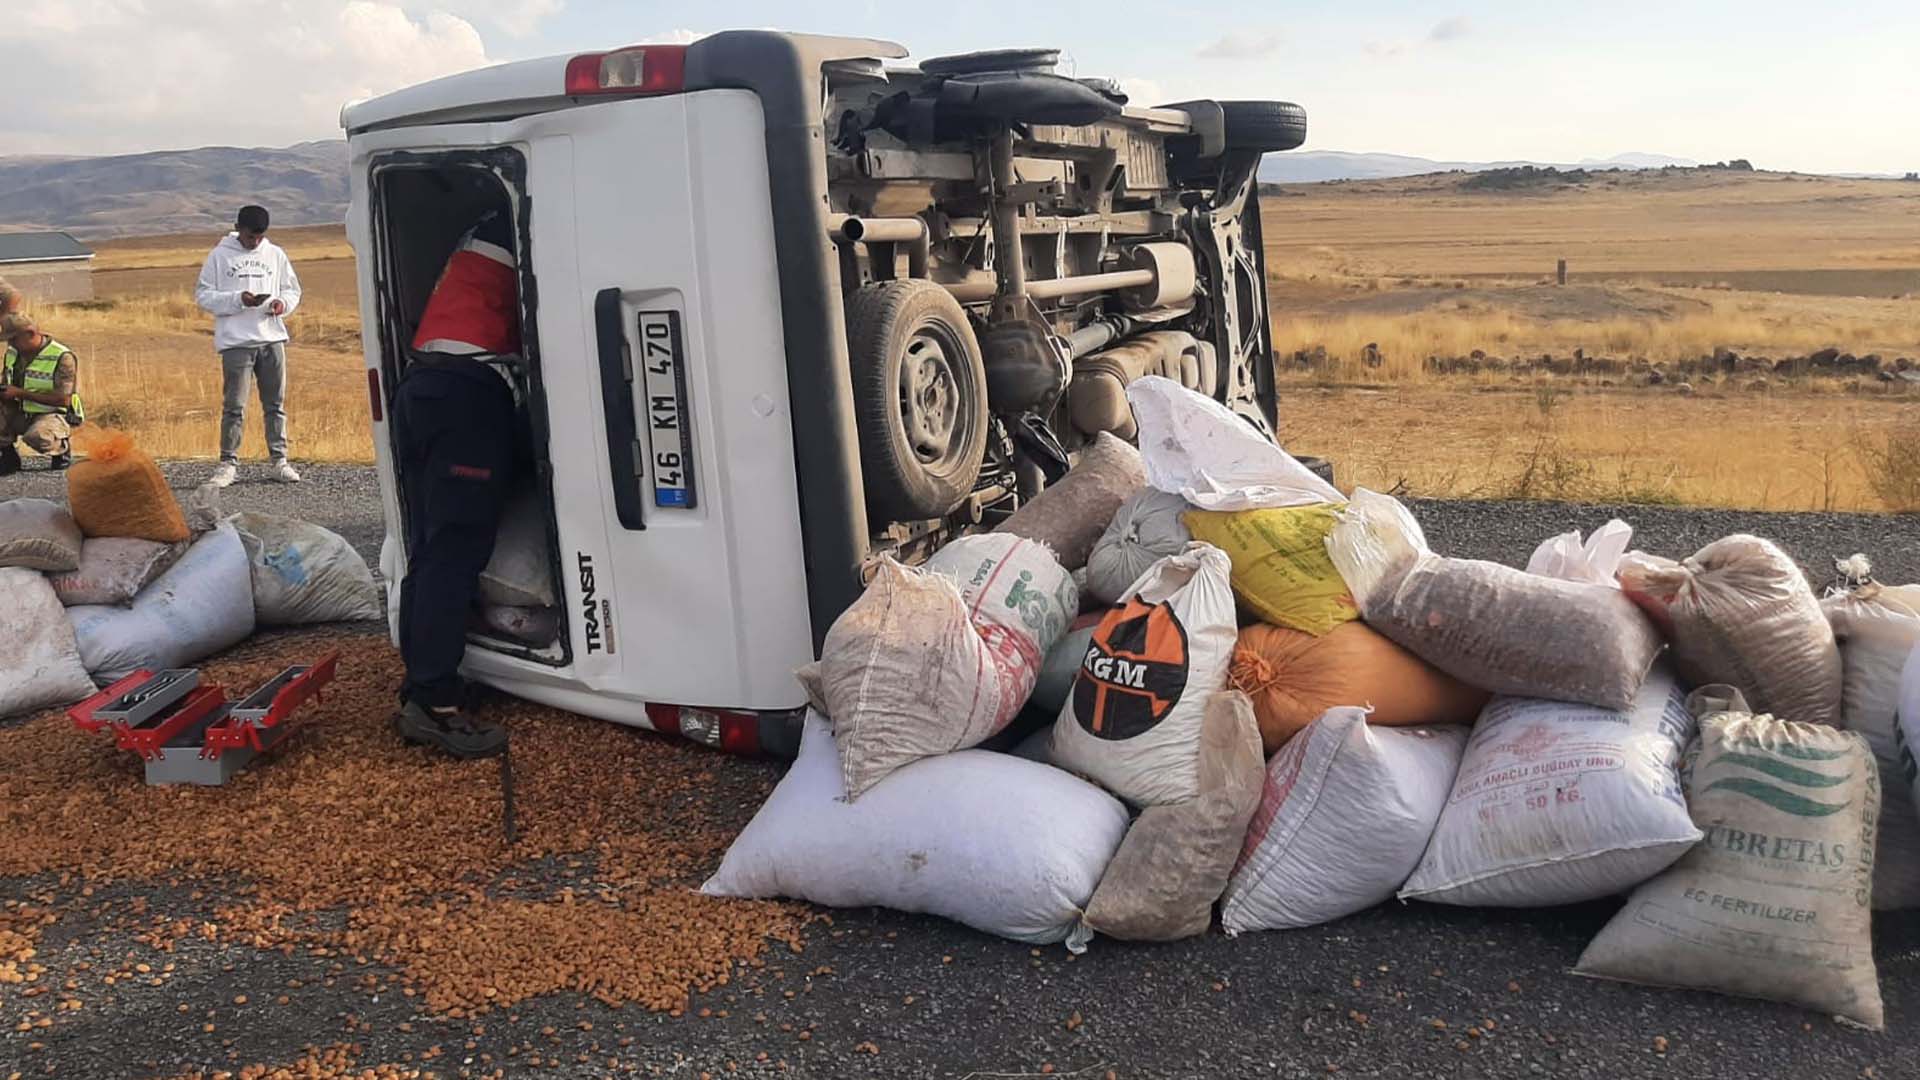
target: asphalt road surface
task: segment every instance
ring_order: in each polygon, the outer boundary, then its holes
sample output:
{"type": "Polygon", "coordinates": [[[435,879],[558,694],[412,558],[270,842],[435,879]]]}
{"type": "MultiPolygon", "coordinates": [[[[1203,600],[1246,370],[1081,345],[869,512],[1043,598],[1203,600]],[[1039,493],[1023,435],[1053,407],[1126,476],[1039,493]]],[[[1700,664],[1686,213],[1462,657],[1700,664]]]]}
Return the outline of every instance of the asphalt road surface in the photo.
{"type": "MultiPolygon", "coordinates": [[[[842,912],[809,933],[806,966],[831,970],[794,983],[796,996],[730,1007],[724,989],[695,1001],[717,1015],[675,1019],[553,994],[488,1019],[482,1036],[395,993],[370,1000],[348,982],[324,988],[325,960],[186,940],[172,958],[179,968],[166,994],[115,994],[45,1033],[15,1032],[17,1002],[0,986],[0,1076],[158,1077],[297,1059],[305,1046],[355,1041],[362,1064],[398,1063],[436,1044],[459,1049],[418,1068],[453,1076],[488,1052],[513,1075],[600,1077],[613,1054],[643,1075],[861,1077],[1075,1076],[1166,1077],[1880,1077],[1920,1076],[1920,916],[1894,913],[1875,918],[1875,948],[1888,1030],[1867,1034],[1798,1008],[1692,992],[1662,991],[1576,978],[1567,972],[1617,902],[1533,911],[1465,910],[1397,902],[1315,929],[1139,947],[1100,938],[1083,957],[1005,942],[938,920],[872,910],[842,912]],[[292,980],[302,982],[300,1009],[235,1007],[237,996],[261,1003],[292,980]],[[543,1048],[537,1069],[504,1053],[528,1040],[543,1048]],[[203,1035],[199,1018],[218,1012],[219,1035],[203,1035]],[[343,1037],[344,1016],[362,1025],[343,1037]]],[[[1750,531],[1779,540],[1822,585],[1836,556],[1867,551],[1887,581],[1920,580],[1920,518],[1475,503],[1415,503],[1435,546],[1449,554],[1522,562],[1540,538],[1572,527],[1591,528],[1617,513],[1635,525],[1639,546],[1677,556],[1727,532],[1750,531]]],[[[338,529],[373,559],[382,530],[370,469],[314,466],[301,486],[245,482],[227,491],[226,506],[303,516],[338,529]]],[[[0,497],[60,494],[58,479],[37,472],[0,482],[0,497]]],[[[67,915],[46,934],[43,953],[89,936],[84,915],[67,915]]],[[[175,485],[191,489],[209,466],[169,466],[175,485]]],[[[142,891],[157,909],[192,906],[167,890],[142,891]]],[[[0,881],[0,898],[23,896],[46,882],[0,881]]],[[[724,762],[722,768],[765,769],[763,764],[724,762]]]]}

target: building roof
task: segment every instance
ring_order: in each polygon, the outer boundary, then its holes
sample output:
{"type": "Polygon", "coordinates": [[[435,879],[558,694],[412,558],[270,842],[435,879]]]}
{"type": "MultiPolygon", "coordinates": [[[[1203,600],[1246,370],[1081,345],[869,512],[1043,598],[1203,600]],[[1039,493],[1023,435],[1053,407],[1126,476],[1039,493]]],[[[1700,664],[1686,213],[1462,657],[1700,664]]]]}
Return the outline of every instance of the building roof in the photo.
{"type": "Polygon", "coordinates": [[[0,232],[0,264],[11,263],[91,258],[94,252],[67,233],[54,231],[41,232],[0,232]]]}

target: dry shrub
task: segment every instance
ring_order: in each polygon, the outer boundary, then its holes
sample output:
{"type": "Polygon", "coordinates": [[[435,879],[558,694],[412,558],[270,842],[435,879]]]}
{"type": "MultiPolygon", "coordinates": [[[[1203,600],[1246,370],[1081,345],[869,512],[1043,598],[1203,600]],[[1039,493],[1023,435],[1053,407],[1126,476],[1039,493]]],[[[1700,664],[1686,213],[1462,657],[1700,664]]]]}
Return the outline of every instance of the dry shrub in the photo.
{"type": "Polygon", "coordinates": [[[1864,467],[1868,484],[1887,510],[1898,512],[1920,512],[1920,423],[1908,422],[1883,432],[1855,434],[1854,448],[1864,467]]]}
{"type": "Polygon", "coordinates": [[[1659,362],[1707,357],[1724,345],[1777,357],[1835,347],[1863,354],[1874,351],[1895,355],[1914,348],[1915,331],[1911,313],[1877,303],[1826,298],[1817,306],[1794,300],[1768,300],[1760,307],[1707,295],[1707,311],[1684,311],[1669,317],[1622,316],[1594,319],[1542,319],[1526,316],[1505,302],[1465,298],[1436,299],[1432,306],[1409,313],[1294,316],[1277,306],[1273,315],[1273,342],[1279,355],[1322,345],[1335,365],[1328,374],[1343,379],[1402,381],[1429,378],[1426,357],[1465,357],[1475,350],[1512,359],[1549,353],[1564,356],[1581,347],[1590,355],[1641,356],[1659,362]],[[1380,368],[1364,368],[1360,357],[1366,343],[1377,343],[1386,361],[1380,368]]]}

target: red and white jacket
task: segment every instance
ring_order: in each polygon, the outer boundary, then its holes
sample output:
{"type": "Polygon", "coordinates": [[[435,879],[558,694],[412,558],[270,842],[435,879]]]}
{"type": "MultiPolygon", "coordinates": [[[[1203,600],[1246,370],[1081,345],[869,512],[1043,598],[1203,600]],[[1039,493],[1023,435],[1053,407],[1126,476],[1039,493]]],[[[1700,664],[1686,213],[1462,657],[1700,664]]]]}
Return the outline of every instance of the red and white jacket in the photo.
{"type": "Polygon", "coordinates": [[[412,343],[415,351],[480,357],[518,354],[520,345],[516,255],[510,249],[482,239],[470,232],[450,257],[428,301],[412,343]]]}

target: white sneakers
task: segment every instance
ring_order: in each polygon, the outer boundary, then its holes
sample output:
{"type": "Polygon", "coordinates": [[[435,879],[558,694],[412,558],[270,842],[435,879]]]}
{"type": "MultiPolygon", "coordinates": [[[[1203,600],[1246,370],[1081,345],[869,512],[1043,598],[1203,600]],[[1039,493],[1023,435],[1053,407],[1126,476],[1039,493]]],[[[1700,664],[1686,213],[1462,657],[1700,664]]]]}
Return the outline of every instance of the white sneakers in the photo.
{"type": "MultiPolygon", "coordinates": [[[[290,462],[284,460],[270,465],[269,477],[278,483],[299,483],[302,477],[290,462]]],[[[222,463],[216,469],[209,479],[208,483],[219,488],[225,488],[235,483],[238,477],[237,466],[231,463],[222,463]]]]}

